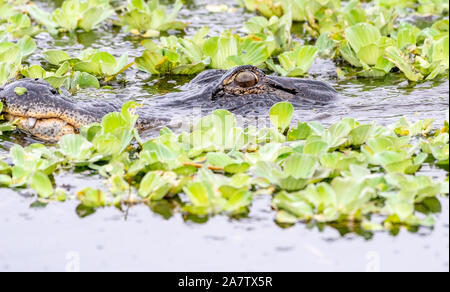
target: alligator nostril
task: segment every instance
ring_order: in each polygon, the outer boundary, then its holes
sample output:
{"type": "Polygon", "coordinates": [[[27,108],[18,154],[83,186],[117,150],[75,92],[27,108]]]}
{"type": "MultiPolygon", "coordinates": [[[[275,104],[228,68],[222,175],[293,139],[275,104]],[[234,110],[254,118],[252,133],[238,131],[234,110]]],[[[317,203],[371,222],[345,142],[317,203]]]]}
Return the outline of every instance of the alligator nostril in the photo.
{"type": "Polygon", "coordinates": [[[258,82],[258,77],[254,73],[246,71],[245,71],[238,74],[235,79],[236,82],[240,87],[247,88],[251,87],[257,84],[258,82]]]}

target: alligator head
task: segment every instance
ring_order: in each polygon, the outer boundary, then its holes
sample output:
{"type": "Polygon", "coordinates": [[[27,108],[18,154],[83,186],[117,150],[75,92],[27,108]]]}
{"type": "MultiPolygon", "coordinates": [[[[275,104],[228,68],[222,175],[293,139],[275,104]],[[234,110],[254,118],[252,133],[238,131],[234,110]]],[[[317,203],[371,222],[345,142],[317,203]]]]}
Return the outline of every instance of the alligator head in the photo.
{"type": "MultiPolygon", "coordinates": [[[[211,70],[203,72],[186,85],[183,92],[170,94],[149,100],[146,106],[138,110],[139,119],[137,128],[144,130],[158,126],[170,119],[166,117],[156,117],[170,108],[180,111],[201,106],[205,111],[210,112],[215,109],[226,109],[238,114],[265,113],[274,104],[281,101],[289,101],[294,104],[300,104],[310,102],[327,102],[336,97],[337,93],[334,89],[325,83],[318,81],[272,76],[267,75],[261,70],[252,66],[241,66],[228,71],[218,70],[211,70]]],[[[38,138],[49,141],[57,141],[63,135],[78,132],[81,127],[94,122],[100,122],[103,116],[114,111],[120,111],[122,101],[83,101],[70,98],[59,92],[46,82],[38,79],[24,79],[5,85],[0,91],[0,100],[4,105],[4,112],[7,119],[15,122],[19,129],[23,130],[38,138]],[[17,87],[23,87],[22,92],[17,93],[17,87]]]]}
{"type": "Polygon", "coordinates": [[[206,106],[226,109],[238,113],[247,113],[253,110],[263,109],[265,111],[273,105],[281,101],[289,101],[294,104],[317,103],[327,103],[337,97],[337,92],[330,86],[324,82],[312,80],[304,79],[282,77],[267,75],[261,70],[253,66],[240,66],[228,71],[218,70],[213,70],[205,71],[191,81],[188,87],[196,86],[203,89],[196,95],[191,96],[197,99],[200,104],[207,102],[206,106]]]}
{"type": "Polygon", "coordinates": [[[100,104],[90,103],[81,103],[67,97],[55,89],[49,84],[43,80],[37,79],[23,79],[7,84],[0,89],[0,101],[5,105],[3,109],[6,119],[15,123],[18,128],[38,138],[49,141],[57,141],[64,135],[78,132],[81,127],[88,124],[101,121],[102,116],[110,112],[119,110],[120,107],[105,103],[100,104]],[[23,94],[16,93],[16,88],[24,88],[23,94]]]}

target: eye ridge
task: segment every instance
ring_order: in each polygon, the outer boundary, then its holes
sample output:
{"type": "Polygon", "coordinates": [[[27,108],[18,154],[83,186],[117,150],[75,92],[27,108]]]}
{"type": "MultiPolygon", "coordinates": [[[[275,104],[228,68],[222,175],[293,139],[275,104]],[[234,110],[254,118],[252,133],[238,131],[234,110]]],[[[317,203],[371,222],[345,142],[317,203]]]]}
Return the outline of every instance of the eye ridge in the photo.
{"type": "Polygon", "coordinates": [[[239,73],[238,73],[235,78],[235,81],[238,86],[244,88],[249,88],[255,86],[258,82],[258,76],[252,72],[244,71],[239,73]]]}

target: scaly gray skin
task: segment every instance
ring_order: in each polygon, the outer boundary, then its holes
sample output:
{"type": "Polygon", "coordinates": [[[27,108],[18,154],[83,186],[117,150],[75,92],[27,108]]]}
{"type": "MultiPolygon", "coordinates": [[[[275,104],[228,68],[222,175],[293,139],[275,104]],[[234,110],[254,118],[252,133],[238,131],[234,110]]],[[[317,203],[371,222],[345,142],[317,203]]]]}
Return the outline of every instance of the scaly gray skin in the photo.
{"type": "MultiPolygon", "coordinates": [[[[295,105],[303,104],[307,102],[320,103],[326,103],[336,98],[337,92],[327,84],[319,81],[271,76],[264,74],[264,72],[253,66],[240,66],[228,71],[220,70],[211,70],[201,73],[187,85],[182,93],[174,93],[152,99],[148,103],[144,108],[138,109],[137,113],[139,117],[138,126],[139,130],[150,129],[168,122],[170,117],[163,116],[166,108],[177,109],[181,111],[199,107],[209,111],[217,109],[225,109],[237,114],[246,115],[266,110],[278,102],[283,101],[289,101],[295,105]]],[[[43,80],[22,79],[6,85],[0,88],[0,100],[4,105],[3,111],[8,120],[16,121],[18,128],[38,138],[49,141],[58,141],[64,134],[77,133],[81,127],[96,122],[100,122],[103,116],[111,112],[120,111],[122,103],[118,101],[114,102],[104,102],[83,101],[71,99],[60,93],[43,80]],[[27,90],[21,97],[15,93],[15,87],[22,87],[27,90]]]]}

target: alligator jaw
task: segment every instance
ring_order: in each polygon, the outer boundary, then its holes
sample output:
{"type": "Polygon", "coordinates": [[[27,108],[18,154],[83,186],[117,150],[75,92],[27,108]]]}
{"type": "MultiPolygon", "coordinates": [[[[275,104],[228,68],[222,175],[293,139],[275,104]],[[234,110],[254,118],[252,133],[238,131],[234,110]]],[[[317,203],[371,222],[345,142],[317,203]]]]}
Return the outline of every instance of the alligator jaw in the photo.
{"type": "Polygon", "coordinates": [[[0,92],[0,100],[3,104],[3,112],[8,120],[14,122],[17,128],[38,138],[47,141],[58,141],[63,135],[77,133],[84,126],[96,122],[100,122],[103,116],[111,112],[117,111],[118,107],[109,103],[101,103],[73,100],[56,91],[52,86],[43,80],[27,79],[23,79],[5,85],[0,92]],[[21,95],[17,94],[15,88],[22,87],[26,89],[25,93],[21,95]]]}
{"type": "Polygon", "coordinates": [[[13,123],[21,130],[32,135],[37,138],[49,142],[57,142],[65,135],[78,133],[78,129],[72,125],[60,119],[56,118],[40,119],[30,118],[15,116],[10,114],[6,114],[5,117],[7,120],[13,123]]]}

